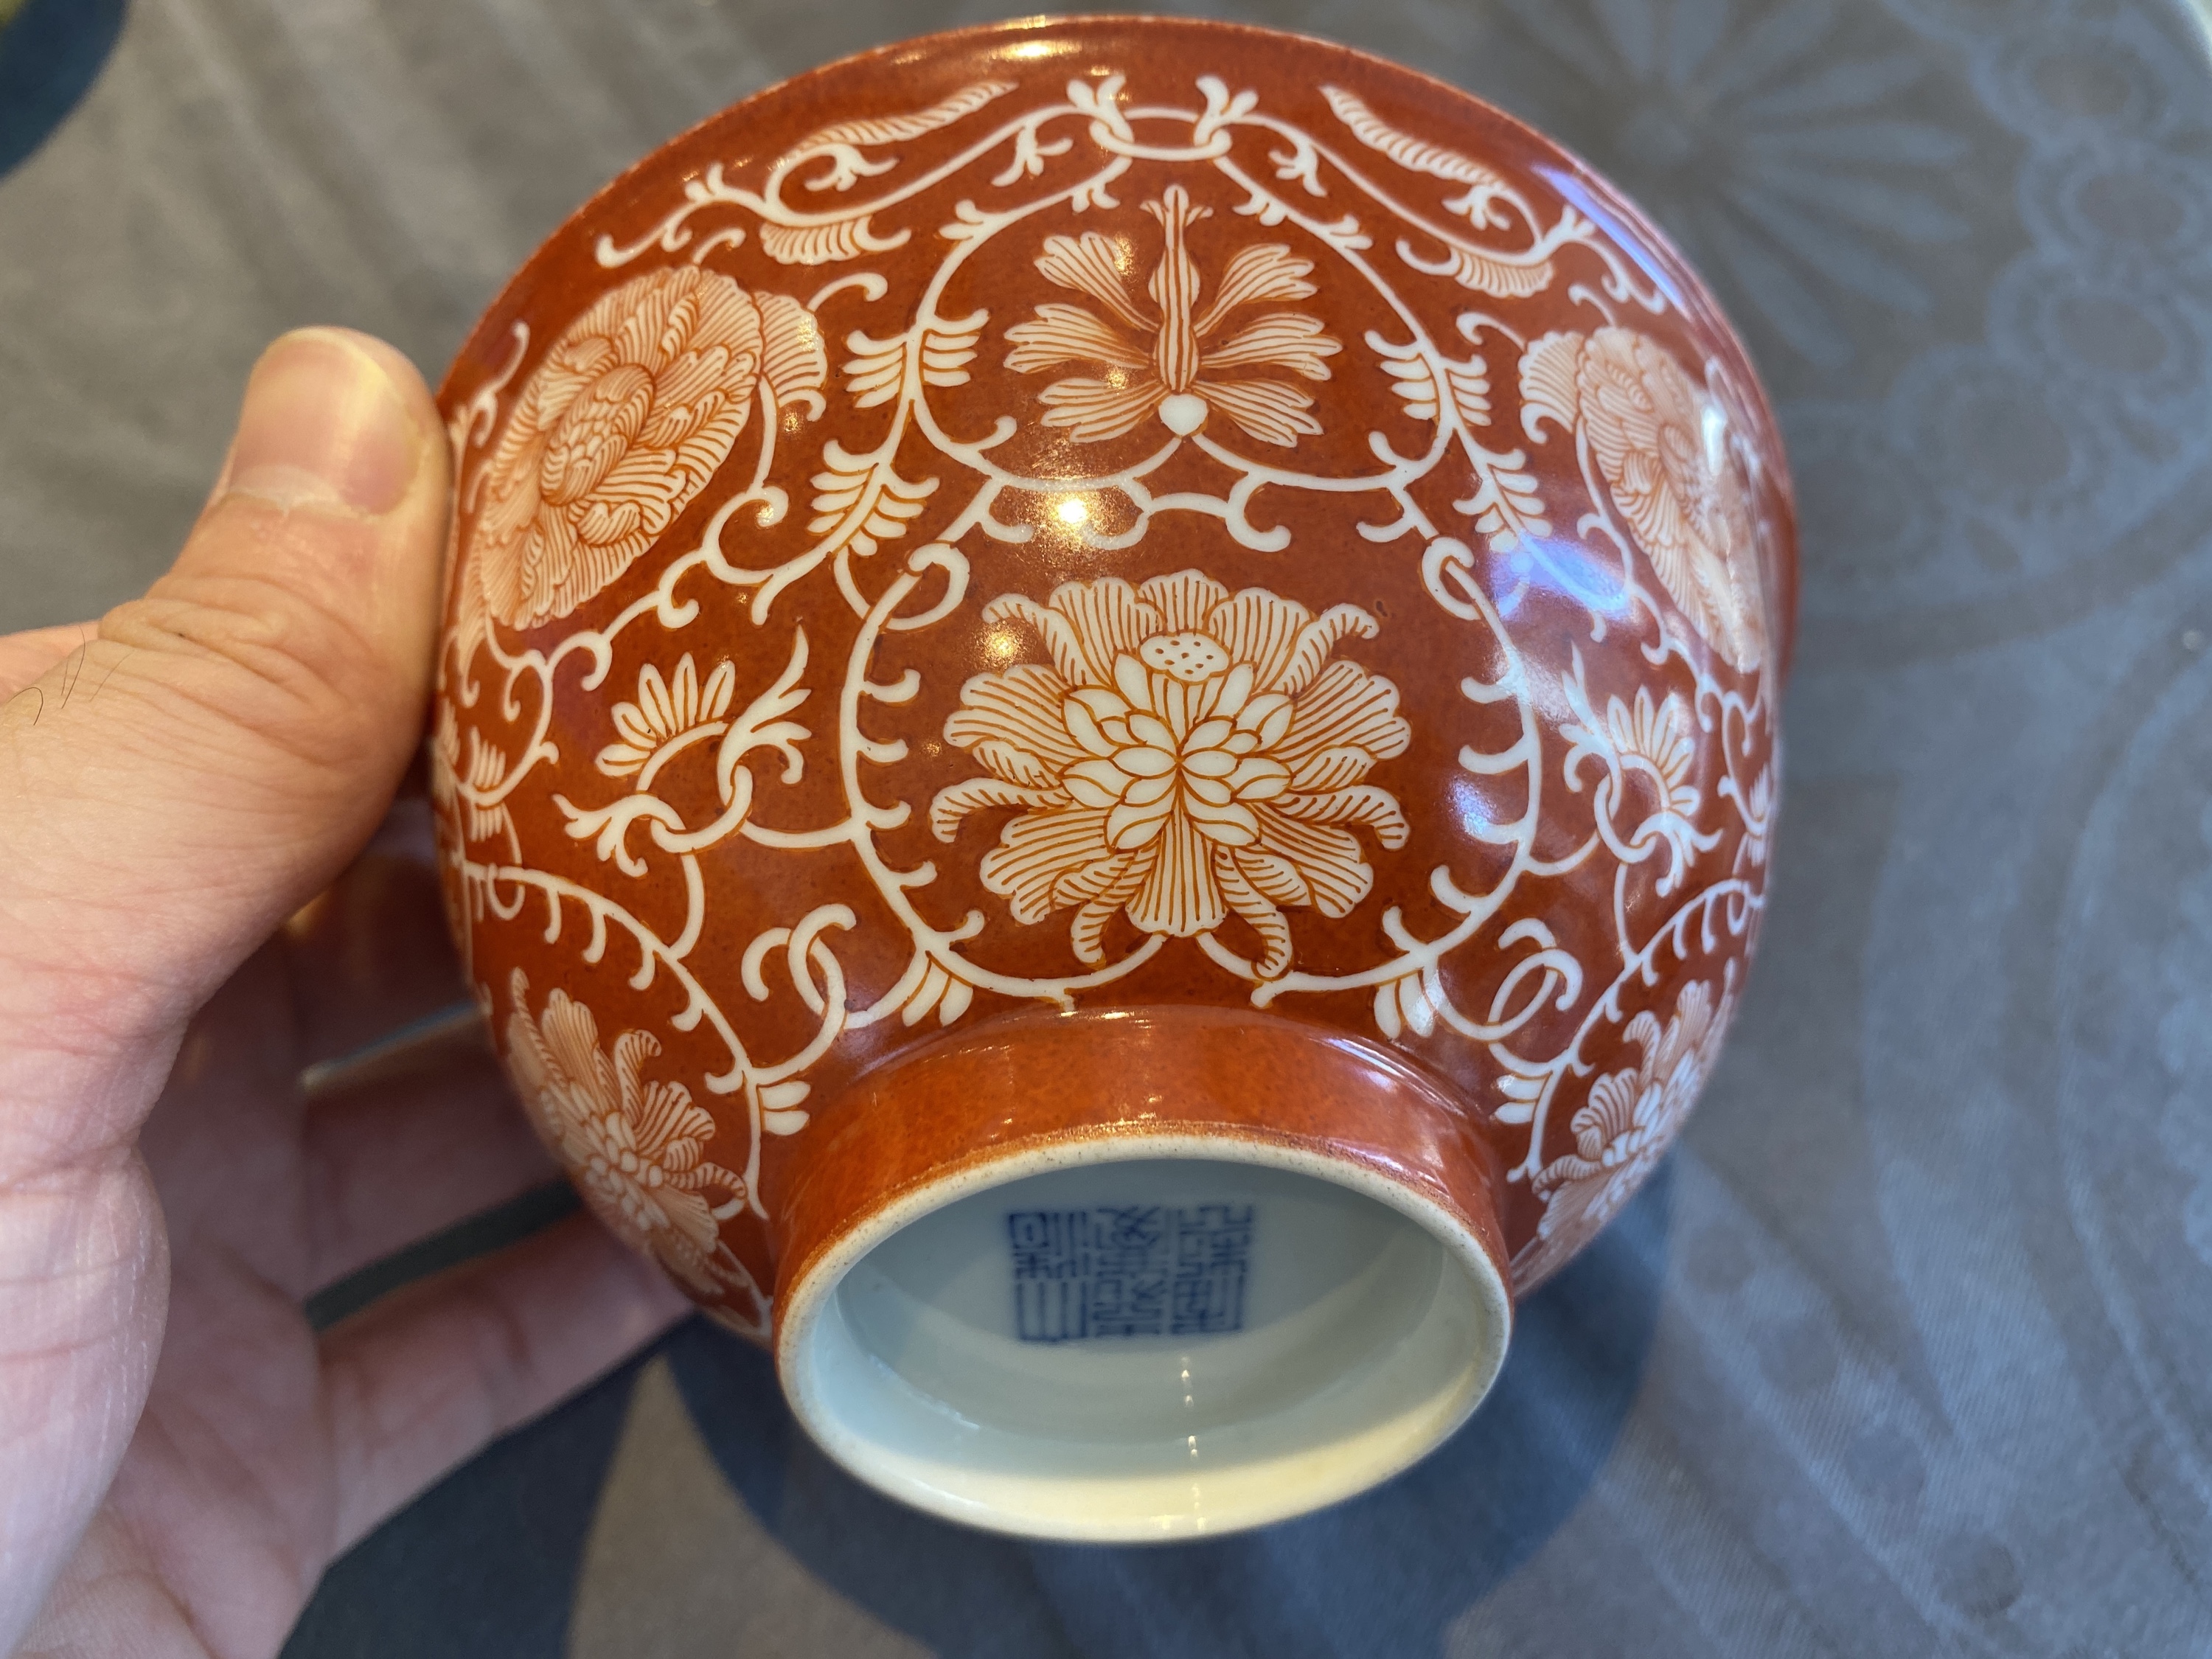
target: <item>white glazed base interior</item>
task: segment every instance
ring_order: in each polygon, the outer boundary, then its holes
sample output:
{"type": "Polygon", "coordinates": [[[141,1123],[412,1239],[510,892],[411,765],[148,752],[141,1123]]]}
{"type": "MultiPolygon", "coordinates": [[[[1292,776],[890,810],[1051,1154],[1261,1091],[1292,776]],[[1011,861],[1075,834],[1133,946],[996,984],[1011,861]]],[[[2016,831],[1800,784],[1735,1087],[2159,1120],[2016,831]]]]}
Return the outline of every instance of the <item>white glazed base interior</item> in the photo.
{"type": "Polygon", "coordinates": [[[919,1507],[969,1523],[1040,1537],[1126,1542],[1218,1533],[1283,1519],[1351,1495],[1404,1468],[1449,1435],[1481,1399],[1502,1360],[1511,1316],[1506,1290],[1484,1250],[1455,1218],[1409,1190],[1352,1164],[1255,1142],[1224,1158],[1221,1140],[1164,1136],[1048,1148],[937,1183],[859,1229],[793,1287],[778,1350],[787,1389],[803,1423],[833,1456],[875,1486],[919,1507]]]}

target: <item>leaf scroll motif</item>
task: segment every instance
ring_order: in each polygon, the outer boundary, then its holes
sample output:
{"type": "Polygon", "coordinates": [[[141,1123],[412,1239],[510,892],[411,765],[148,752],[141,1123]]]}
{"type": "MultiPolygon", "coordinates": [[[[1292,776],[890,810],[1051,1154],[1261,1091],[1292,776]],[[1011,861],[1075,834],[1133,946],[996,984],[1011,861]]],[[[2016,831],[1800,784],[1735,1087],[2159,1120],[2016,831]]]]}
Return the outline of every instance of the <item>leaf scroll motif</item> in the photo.
{"type": "Polygon", "coordinates": [[[926,331],[921,356],[924,384],[945,388],[968,383],[967,365],[975,359],[988,312],[980,310],[965,318],[948,322],[944,328],[926,331]]]}
{"type": "MultiPolygon", "coordinates": [[[[1493,205],[1503,196],[1527,218],[1528,206],[1494,170],[1445,146],[1417,138],[1387,124],[1358,97],[1338,88],[1322,88],[1333,111],[1363,143],[1407,169],[1469,187],[1463,194],[1443,204],[1448,211],[1464,216],[1475,228],[1504,227],[1510,220],[1493,205]]],[[[1431,231],[1447,248],[1443,258],[1430,262],[1415,254],[1406,241],[1398,243],[1398,254],[1409,266],[1430,275],[1447,275],[1462,287],[1497,298],[1528,298],[1548,288],[1555,274],[1552,260],[1542,253],[1543,242],[1521,254],[1489,251],[1443,232],[1431,231]]]]}
{"type": "MultiPolygon", "coordinates": [[[[1461,361],[1434,356],[1417,342],[1401,344],[1371,331],[1365,338],[1412,418],[1458,426],[1460,440],[1476,474],[1476,489],[1453,505],[1469,518],[1493,550],[1511,553],[1529,539],[1550,535],[1551,527],[1535,478],[1527,469],[1524,451],[1494,452],[1474,441],[1474,430],[1491,425],[1490,383],[1486,362],[1478,351],[1461,361]]],[[[1462,331],[1469,331],[1468,319],[1462,319],[1462,331]]]]}
{"type": "Polygon", "coordinates": [[[1427,173],[1430,178],[1469,186],[1465,196],[1443,204],[1455,212],[1462,212],[1477,223],[1486,222],[1491,198],[1505,189],[1507,182],[1472,156],[1399,131],[1340,86],[1322,86],[1321,93],[1336,115],[1370,150],[1378,150],[1409,173],[1427,173]]]}
{"type": "Polygon", "coordinates": [[[1479,353],[1462,361],[1443,360],[1443,386],[1427,355],[1414,346],[1397,346],[1372,331],[1366,337],[1367,344],[1376,352],[1382,369],[1393,377],[1393,386],[1413,419],[1426,422],[1437,421],[1447,403],[1467,427],[1487,426],[1491,420],[1490,386],[1486,363],[1479,353]]]}
{"type": "MultiPolygon", "coordinates": [[[[777,175],[818,159],[830,163],[821,175],[804,180],[807,190],[847,191],[860,179],[885,173],[898,165],[896,155],[872,160],[863,150],[912,139],[955,123],[1014,89],[1012,82],[986,82],[974,83],[923,111],[842,122],[821,130],[778,157],[772,168],[777,175]]],[[[874,231],[866,211],[824,221],[780,221],[773,211],[760,228],[761,247],[779,264],[815,266],[895,250],[909,239],[904,228],[887,236],[874,231]]]]}
{"type": "MultiPolygon", "coordinates": [[[[843,366],[848,390],[858,408],[873,408],[896,398],[906,384],[906,356],[912,332],[881,340],[856,330],[847,337],[847,348],[854,354],[843,366]]],[[[926,386],[949,387],[968,383],[967,365],[974,360],[988,312],[980,310],[964,318],[946,321],[941,326],[924,325],[921,331],[920,380],[926,386]]]]}
{"type": "Polygon", "coordinates": [[[1378,1029],[1387,1037],[1396,1041],[1407,1029],[1421,1038],[1434,1035],[1438,1011],[1425,981],[1428,975],[1418,972],[1384,982],[1376,989],[1373,1014],[1378,1029]]]}
{"type": "Polygon", "coordinates": [[[1399,252],[1407,263],[1430,274],[1449,274],[1463,288],[1500,298],[1528,298],[1545,289],[1553,280],[1553,268],[1549,258],[1523,264],[1500,258],[1470,245],[1454,240],[1448,243],[1449,253],[1446,260],[1435,264],[1421,264],[1401,245],[1399,252]]]}
{"type": "Polygon", "coordinates": [[[485,841],[509,831],[512,817],[504,803],[488,805],[482,803],[495,798],[507,777],[508,762],[503,750],[483,741],[473,725],[466,732],[466,762],[463,763],[462,736],[451,703],[441,708],[432,744],[430,780],[434,800],[447,811],[460,811],[465,838],[471,842],[485,841]]]}
{"type": "Polygon", "coordinates": [[[951,125],[1016,88],[1012,82],[982,82],[967,86],[936,105],[909,113],[859,118],[833,125],[815,133],[778,157],[774,166],[780,172],[812,159],[829,157],[833,164],[830,171],[805,182],[808,189],[847,191],[861,177],[873,177],[896,167],[896,157],[871,161],[860,154],[861,149],[906,141],[951,125]]]}
{"type": "Polygon", "coordinates": [[[948,971],[942,963],[923,957],[916,960],[921,974],[909,994],[899,1005],[901,1024],[911,1029],[934,1013],[940,1026],[952,1026],[967,1011],[972,1003],[975,988],[967,980],[948,971]]]}
{"type": "Polygon", "coordinates": [[[1499,222],[1490,214],[1491,199],[1508,188],[1504,179],[1490,167],[1443,145],[1414,137],[1386,124],[1357,95],[1334,86],[1322,88],[1333,112],[1363,143],[1408,170],[1469,186],[1467,193],[1445,204],[1449,210],[1465,215],[1476,225],[1499,222]]]}
{"type": "Polygon", "coordinates": [[[823,551],[852,551],[866,556],[874,554],[882,540],[904,536],[908,523],[921,513],[927,500],[938,488],[934,478],[912,482],[902,478],[886,460],[853,456],[832,439],[823,449],[823,470],[811,480],[817,492],[811,503],[815,515],[808,526],[808,534],[828,538],[823,551]]]}
{"type": "Polygon", "coordinates": [[[813,266],[850,259],[868,252],[886,252],[904,245],[909,235],[905,229],[888,237],[876,234],[866,213],[827,222],[795,225],[763,224],[760,234],[762,248],[780,264],[813,266]]]}
{"type": "Polygon", "coordinates": [[[1509,552],[1517,550],[1526,541],[1548,536],[1552,531],[1534,476],[1524,469],[1522,452],[1516,450],[1501,464],[1484,468],[1474,493],[1453,503],[1458,510],[1473,517],[1476,529],[1495,551],[1509,552]]]}

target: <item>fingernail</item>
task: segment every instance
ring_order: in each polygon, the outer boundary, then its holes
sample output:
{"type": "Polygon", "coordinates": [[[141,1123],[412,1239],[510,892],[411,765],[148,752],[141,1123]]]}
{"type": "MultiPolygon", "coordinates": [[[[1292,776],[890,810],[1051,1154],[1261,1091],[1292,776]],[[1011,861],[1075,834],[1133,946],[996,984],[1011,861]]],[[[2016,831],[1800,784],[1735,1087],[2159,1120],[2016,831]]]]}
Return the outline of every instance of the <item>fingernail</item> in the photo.
{"type": "Polygon", "coordinates": [[[307,330],[284,336],[264,353],[250,378],[228,472],[227,490],[271,500],[285,508],[310,505],[339,507],[373,517],[389,512],[404,498],[421,460],[421,437],[392,377],[370,353],[333,331],[307,330]]]}

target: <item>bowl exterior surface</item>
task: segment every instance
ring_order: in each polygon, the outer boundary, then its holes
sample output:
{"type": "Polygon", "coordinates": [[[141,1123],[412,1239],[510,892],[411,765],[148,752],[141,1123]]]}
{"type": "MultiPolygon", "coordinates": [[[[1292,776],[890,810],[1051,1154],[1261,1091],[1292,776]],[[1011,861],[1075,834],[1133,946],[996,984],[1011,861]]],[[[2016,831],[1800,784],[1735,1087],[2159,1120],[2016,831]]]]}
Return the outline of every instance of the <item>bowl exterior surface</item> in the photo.
{"type": "Polygon", "coordinates": [[[1737,1004],[1765,897],[1795,574],[1794,527],[1778,435],[1742,349],[1680,256],[1601,179],[1524,125],[1437,82],[1322,42],[1209,22],[1083,19],[1000,26],[890,48],[782,84],[708,120],[613,184],[545,244],[483,319],[443,386],[457,465],[457,515],[432,751],[444,878],[472,979],[528,1109],[597,1211],[734,1325],[764,1329],[793,1176],[864,1075],[1013,1018],[1196,1006],[1293,1023],[1412,1067],[1453,1102],[1497,1176],[1496,1224],[1521,1289],[1552,1273],[1618,1208],[1681,1127],[1737,1004]]]}

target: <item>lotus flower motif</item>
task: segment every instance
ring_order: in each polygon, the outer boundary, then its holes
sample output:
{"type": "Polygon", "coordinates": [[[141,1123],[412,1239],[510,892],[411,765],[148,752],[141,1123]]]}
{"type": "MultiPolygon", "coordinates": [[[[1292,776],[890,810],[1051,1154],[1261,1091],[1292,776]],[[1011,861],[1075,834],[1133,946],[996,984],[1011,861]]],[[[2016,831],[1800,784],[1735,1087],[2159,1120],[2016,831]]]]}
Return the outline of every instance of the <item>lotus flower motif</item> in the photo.
{"type": "Polygon", "coordinates": [[[1178,436],[1194,433],[1218,408],[1254,439],[1285,447],[1321,431],[1309,394],[1282,380],[1238,377],[1237,371],[1273,367],[1316,382],[1330,378],[1325,360],[1342,349],[1310,315],[1293,311],[1268,312],[1210,346],[1233,312],[1250,304],[1309,298],[1318,290],[1307,278],[1313,266],[1279,243],[1245,247],[1231,259],[1210,303],[1200,307],[1204,279],[1187,248],[1187,228],[1211,215],[1177,185],[1143,206],[1164,228],[1163,252],[1142,294],[1133,291],[1123,246],[1097,232],[1048,237],[1036,266],[1052,283],[1091,296],[1105,313],[1057,301],[1039,306],[1032,319],[1007,330],[1010,368],[1030,374],[1080,362],[1099,364],[1103,375],[1057,380],[1042,392],[1045,426],[1068,429],[1079,443],[1123,436],[1154,415],[1178,436]]]}
{"type": "Polygon", "coordinates": [[[1697,757],[1692,720],[1680,696],[1673,692],[1656,705],[1648,687],[1638,686],[1632,705],[1615,696],[1608,701],[1605,733],[1622,763],[1643,773],[1655,790],[1659,811],[1691,823],[1701,806],[1701,793],[1692,781],[1697,757]]]}
{"type": "Polygon", "coordinates": [[[639,776],[638,788],[647,788],[665,752],[723,732],[736,688],[736,669],[727,659],[718,663],[702,685],[690,653],[682,655],[672,677],[664,678],[657,666],[648,664],[640,671],[637,702],[617,701],[611,713],[620,740],[600,750],[594,763],[602,773],[611,777],[639,776]]]}
{"type": "Polygon", "coordinates": [[[550,993],[541,1018],[530,1013],[527,981],[519,969],[511,976],[512,1010],[507,1029],[509,1066],[541,1135],[566,1166],[587,1204],[611,1230],[635,1248],[650,1253],[698,1295],[712,1299],[750,1288],[750,1280],[720,1238],[720,1218],[735,1211],[745,1194],[743,1177],[703,1158],[704,1146],[715,1134],[714,1122],[681,1084],[647,1081],[642,1067],[660,1051],[658,1041],[643,1030],[625,1031],[614,1042],[611,1058],[599,1048],[596,1022],[590,1010],[557,988],[550,993]]]}
{"type": "Polygon", "coordinates": [[[992,807],[1020,806],[980,867],[986,888],[1010,899],[1016,919],[1032,923],[1072,905],[1074,951],[1086,963],[1103,960],[1103,931],[1118,912],[1145,933],[1185,937],[1212,933],[1233,912],[1260,935],[1259,975],[1277,977],[1289,968],[1292,946],[1284,908],[1310,906],[1341,917],[1368,894],[1374,874],[1350,825],[1365,825],[1386,848],[1403,846],[1409,829],[1393,796],[1363,781],[1376,763],[1403,754],[1411,739],[1393,684],[1332,653],[1345,636],[1373,637],[1376,625],[1364,611],[1341,605],[1316,617],[1301,605],[1260,588],[1235,592],[1194,569],[1133,586],[1117,578],[1062,585],[1042,606],[1023,596],[1000,597],[984,613],[993,625],[1026,622],[1042,635],[1052,659],[970,678],[945,733],[988,768],[990,775],[942,789],[932,805],[933,830],[949,842],[969,812],[992,807]]]}

